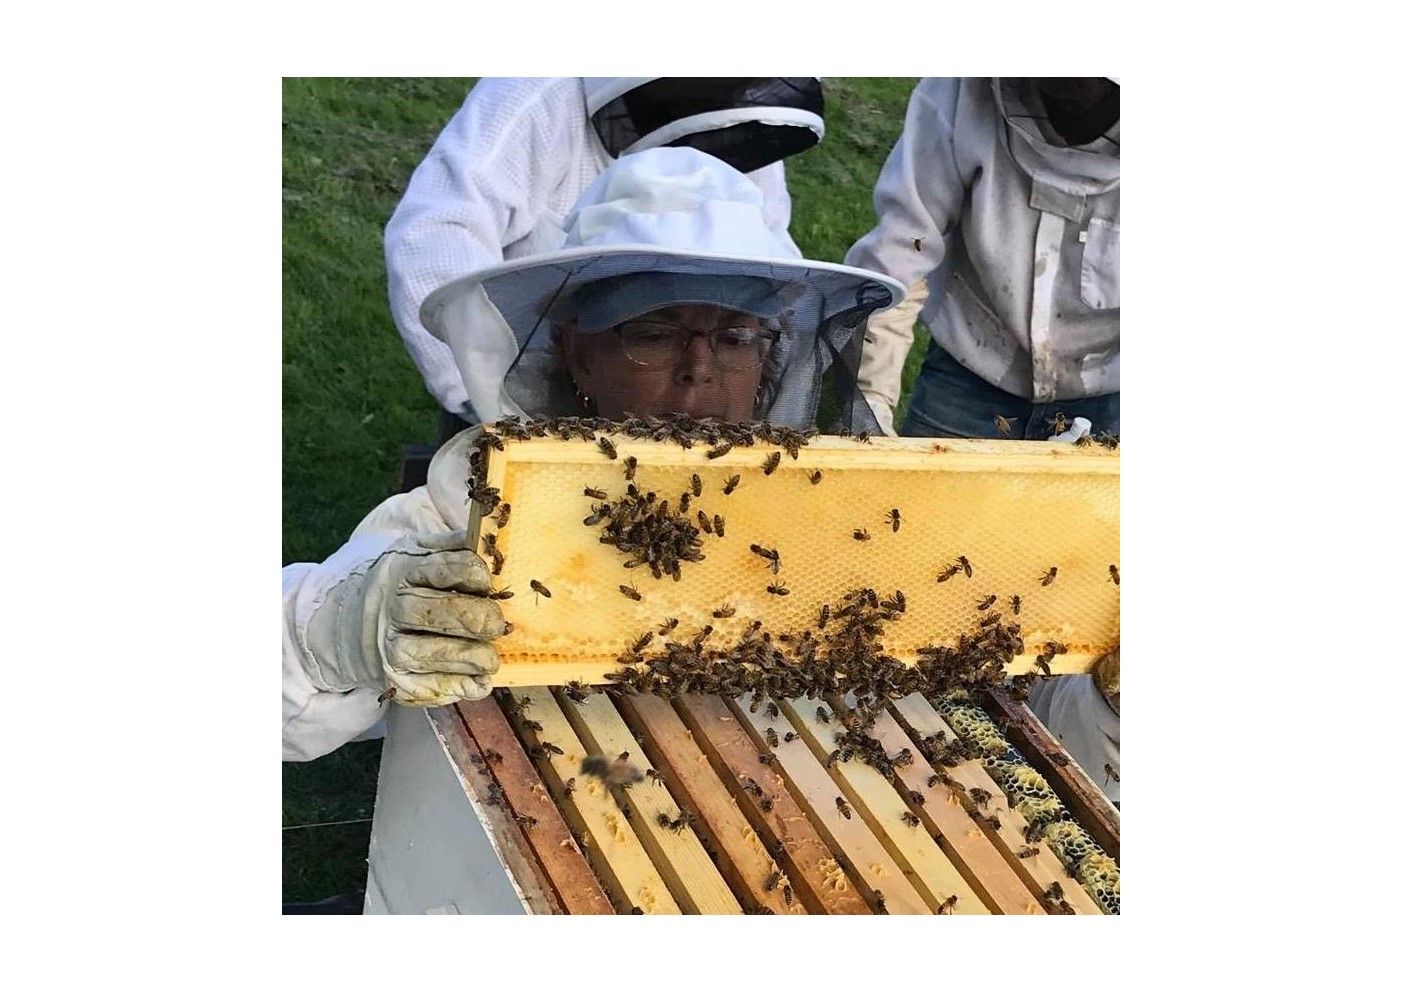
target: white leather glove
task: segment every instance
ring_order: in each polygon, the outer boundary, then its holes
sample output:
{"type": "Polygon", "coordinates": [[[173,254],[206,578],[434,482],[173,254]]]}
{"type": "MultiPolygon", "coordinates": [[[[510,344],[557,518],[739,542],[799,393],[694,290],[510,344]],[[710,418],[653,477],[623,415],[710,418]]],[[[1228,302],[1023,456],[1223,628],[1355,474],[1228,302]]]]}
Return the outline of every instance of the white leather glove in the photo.
{"type": "Polygon", "coordinates": [[[353,575],[335,587],[307,624],[308,677],[317,688],[338,693],[368,687],[383,690],[402,705],[439,706],[459,700],[479,700],[490,692],[490,677],[500,665],[490,641],[508,630],[499,605],[485,596],[490,590],[489,569],[473,551],[466,531],[440,534],[407,536],[380,556],[367,572],[353,575]]]}

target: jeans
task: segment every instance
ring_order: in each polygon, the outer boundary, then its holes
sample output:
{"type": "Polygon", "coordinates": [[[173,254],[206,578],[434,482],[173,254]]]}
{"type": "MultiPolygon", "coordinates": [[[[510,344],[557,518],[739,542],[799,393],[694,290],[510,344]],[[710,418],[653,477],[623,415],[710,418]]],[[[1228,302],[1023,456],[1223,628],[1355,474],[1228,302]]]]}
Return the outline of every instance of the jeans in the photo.
{"type": "Polygon", "coordinates": [[[935,343],[931,342],[920,372],[900,435],[911,437],[946,437],[991,438],[1004,437],[995,426],[995,415],[1001,415],[1012,423],[1011,438],[1044,441],[1053,431],[1049,423],[1057,412],[1064,414],[1069,426],[1074,417],[1083,417],[1091,422],[1093,433],[1108,432],[1119,435],[1119,392],[1093,397],[1044,403],[1037,403],[1003,391],[968,370],[935,343]]]}

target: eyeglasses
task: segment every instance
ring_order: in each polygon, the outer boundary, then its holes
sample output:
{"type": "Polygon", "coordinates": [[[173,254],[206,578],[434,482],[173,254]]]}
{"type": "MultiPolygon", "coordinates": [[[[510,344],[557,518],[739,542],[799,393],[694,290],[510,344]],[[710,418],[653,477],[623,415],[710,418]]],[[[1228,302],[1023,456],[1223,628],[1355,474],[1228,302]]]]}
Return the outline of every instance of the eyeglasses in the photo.
{"type": "Polygon", "coordinates": [[[625,356],[638,365],[650,368],[675,368],[683,359],[694,337],[700,335],[705,337],[718,366],[729,371],[744,371],[760,366],[777,333],[769,329],[750,326],[725,326],[705,331],[696,330],[665,322],[637,320],[620,325],[614,329],[620,336],[625,356]]]}

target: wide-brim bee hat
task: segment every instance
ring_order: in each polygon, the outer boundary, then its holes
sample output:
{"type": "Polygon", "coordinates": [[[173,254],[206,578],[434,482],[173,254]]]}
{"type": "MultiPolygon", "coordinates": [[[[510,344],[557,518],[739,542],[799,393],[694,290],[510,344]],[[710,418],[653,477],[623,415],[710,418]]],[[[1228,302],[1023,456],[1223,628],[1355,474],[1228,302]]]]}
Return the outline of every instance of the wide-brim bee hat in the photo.
{"type": "Polygon", "coordinates": [[[762,215],[763,193],[747,176],[711,155],[686,147],[663,147],[630,154],[609,166],[582,195],[564,222],[566,233],[562,249],[485,268],[435,290],[420,309],[424,327],[451,347],[476,414],[486,422],[512,414],[546,417],[574,411],[559,381],[559,350],[552,326],[569,318],[580,332],[600,332],[647,312],[679,304],[714,304],[772,321],[780,332],[767,362],[767,404],[757,415],[779,423],[809,426],[814,422],[823,372],[840,356],[854,381],[864,325],[869,314],[899,303],[904,287],[885,275],[854,267],[804,259],[787,237],[770,229],[762,215]]]}

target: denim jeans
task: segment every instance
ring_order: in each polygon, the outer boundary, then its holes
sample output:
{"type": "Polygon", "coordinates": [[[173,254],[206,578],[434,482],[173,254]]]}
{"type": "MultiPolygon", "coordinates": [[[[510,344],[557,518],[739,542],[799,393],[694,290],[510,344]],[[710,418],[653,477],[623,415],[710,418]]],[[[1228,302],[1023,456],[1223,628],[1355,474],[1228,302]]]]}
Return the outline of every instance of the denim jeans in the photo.
{"type": "Polygon", "coordinates": [[[931,342],[915,387],[906,417],[899,434],[910,437],[949,437],[990,438],[1002,437],[995,425],[995,416],[1000,415],[1012,422],[1011,438],[1044,441],[1052,432],[1049,423],[1057,412],[1063,413],[1068,423],[1075,417],[1084,417],[1091,422],[1093,433],[1108,432],[1119,435],[1119,392],[1100,396],[1045,403],[1036,403],[999,389],[968,370],[935,343],[931,342]]]}

